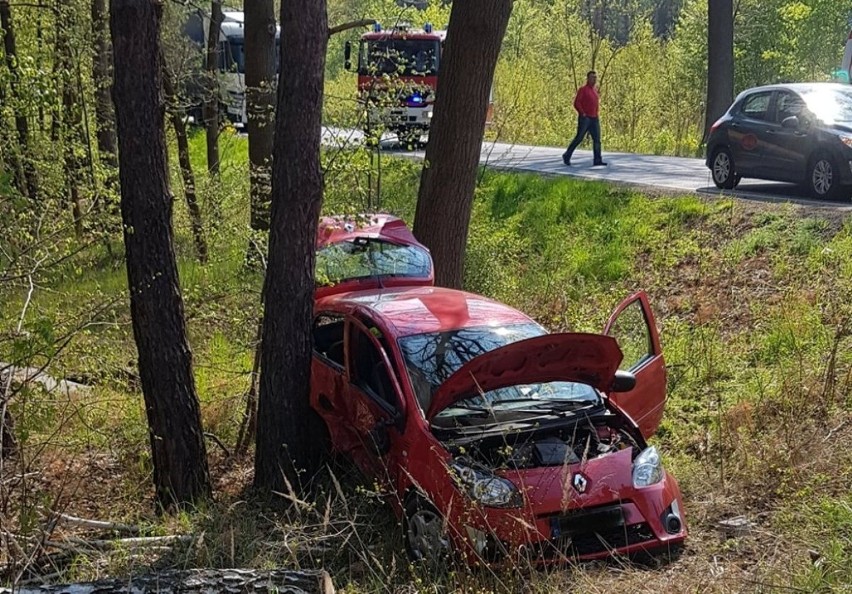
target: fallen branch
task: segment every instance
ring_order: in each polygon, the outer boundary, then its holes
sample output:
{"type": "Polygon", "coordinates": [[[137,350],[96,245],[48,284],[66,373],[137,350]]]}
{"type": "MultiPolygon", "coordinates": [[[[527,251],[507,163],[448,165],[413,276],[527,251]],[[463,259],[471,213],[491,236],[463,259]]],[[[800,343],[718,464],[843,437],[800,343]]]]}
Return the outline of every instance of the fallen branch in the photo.
{"type": "MultiPolygon", "coordinates": [[[[226,569],[220,570],[202,569],[181,571],[171,570],[159,573],[125,578],[108,579],[91,582],[60,585],[28,585],[14,588],[15,594],[55,594],[72,591],[76,594],[162,593],[169,592],[180,592],[184,594],[199,594],[207,592],[249,592],[253,594],[273,593],[284,594],[334,594],[335,590],[328,573],[324,570],[285,570],[281,569],[262,571],[238,569],[226,569]]],[[[13,590],[0,588],[0,594],[11,594],[13,590]]]]}
{"type": "Polygon", "coordinates": [[[82,518],[77,517],[62,513],[54,513],[55,517],[59,520],[67,524],[101,530],[108,530],[133,534],[139,534],[139,527],[124,524],[105,521],[82,518]]]}
{"type": "Polygon", "coordinates": [[[73,537],[60,541],[46,541],[46,545],[62,549],[66,549],[76,547],[82,547],[91,549],[104,550],[123,547],[132,548],[160,546],[192,542],[196,538],[192,535],[166,535],[168,536],[148,537],[136,537],[108,540],[89,540],[73,537]]]}

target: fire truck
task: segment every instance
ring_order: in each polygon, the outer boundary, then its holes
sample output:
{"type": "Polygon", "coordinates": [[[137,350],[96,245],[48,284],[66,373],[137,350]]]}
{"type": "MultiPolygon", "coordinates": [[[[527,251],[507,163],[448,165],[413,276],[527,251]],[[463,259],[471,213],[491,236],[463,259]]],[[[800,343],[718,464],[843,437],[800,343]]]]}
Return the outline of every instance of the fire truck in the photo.
{"type": "MultiPolygon", "coordinates": [[[[385,31],[377,22],[371,32],[363,34],[360,39],[355,67],[358,77],[359,100],[366,111],[365,132],[369,133],[383,129],[397,133],[400,141],[409,144],[417,144],[430,127],[444,41],[446,37],[446,30],[436,30],[428,23],[421,29],[416,30],[403,23],[385,31]]],[[[351,43],[345,44],[345,68],[353,70],[351,43]]]]}

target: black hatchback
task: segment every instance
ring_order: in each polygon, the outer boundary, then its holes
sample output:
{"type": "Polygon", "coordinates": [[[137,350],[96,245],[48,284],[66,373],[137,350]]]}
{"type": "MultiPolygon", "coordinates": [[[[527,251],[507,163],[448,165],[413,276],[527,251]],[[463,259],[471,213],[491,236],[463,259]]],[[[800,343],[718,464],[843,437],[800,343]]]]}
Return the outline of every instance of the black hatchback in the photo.
{"type": "Polygon", "coordinates": [[[716,186],[722,189],[733,189],[743,177],[799,183],[806,187],[812,196],[819,199],[832,199],[852,194],[852,86],[829,83],[804,83],[758,87],[742,92],[726,113],[712,126],[708,141],[706,162],[716,186]]]}

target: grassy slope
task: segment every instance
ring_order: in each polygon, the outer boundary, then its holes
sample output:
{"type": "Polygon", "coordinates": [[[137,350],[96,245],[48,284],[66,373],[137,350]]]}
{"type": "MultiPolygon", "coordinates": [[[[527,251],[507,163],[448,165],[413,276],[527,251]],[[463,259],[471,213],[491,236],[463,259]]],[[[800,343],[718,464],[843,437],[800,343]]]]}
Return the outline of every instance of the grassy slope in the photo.
{"type": "MultiPolygon", "coordinates": [[[[852,473],[849,339],[852,296],[852,228],[832,211],[691,197],[651,197],[597,183],[486,173],[477,195],[467,258],[467,287],[521,308],[554,330],[599,331],[613,307],[628,293],[642,287],[651,295],[670,371],[670,395],[663,427],[656,439],[684,491],[692,537],[683,559],[659,569],[611,563],[518,575],[456,574],[442,580],[448,589],[566,591],[768,591],[770,585],[828,589],[852,581],[852,499],[847,490],[852,473]],[[715,528],[719,520],[743,514],[755,525],[749,535],[725,540],[715,528]]],[[[204,541],[158,562],[183,565],[326,565],[348,592],[384,591],[390,583],[431,591],[431,577],[408,571],[395,528],[384,507],[344,468],[336,468],[344,486],[329,483],[328,504],[282,514],[239,502],[250,475],[251,459],[228,460],[210,443],[218,503],[196,513],[163,520],[150,515],[150,468],[141,397],[132,379],[134,351],[128,317],[123,266],[95,249],[42,279],[25,319],[28,338],[0,344],[0,361],[34,350],[54,350],[57,338],[85,322],[50,368],[87,377],[97,383],[92,397],[48,397],[34,390],[14,401],[20,436],[38,476],[25,485],[26,499],[15,499],[9,515],[22,532],[36,530],[37,507],[57,498],[72,514],[142,523],[153,533],[204,530],[204,541]]],[[[195,265],[184,205],[176,203],[177,250],[206,429],[233,445],[249,379],[260,275],[244,271],[246,206],[245,145],[240,138],[225,137],[223,178],[217,185],[199,182],[214,255],[208,267],[195,265]]],[[[327,211],[358,211],[366,201],[366,157],[329,156],[327,211]]],[[[383,161],[383,207],[412,221],[417,177],[416,164],[383,161]]],[[[76,556],[67,577],[90,577],[154,561],[156,556],[86,554],[76,556]]],[[[2,286],[2,330],[16,323],[26,291],[2,286]]]]}

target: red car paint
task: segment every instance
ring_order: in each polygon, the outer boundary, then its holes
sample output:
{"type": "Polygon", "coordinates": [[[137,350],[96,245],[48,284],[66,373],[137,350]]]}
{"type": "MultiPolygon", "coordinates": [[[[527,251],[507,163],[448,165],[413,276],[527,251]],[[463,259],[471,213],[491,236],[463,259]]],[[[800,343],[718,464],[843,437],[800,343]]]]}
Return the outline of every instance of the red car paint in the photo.
{"type": "MultiPolygon", "coordinates": [[[[663,470],[659,481],[644,487],[633,486],[633,459],[660,423],[666,394],[665,368],[655,323],[645,293],[636,293],[619,305],[604,330],[619,337],[619,326],[631,318],[645,328],[644,353],[628,363],[637,381],[631,392],[607,393],[623,355],[614,339],[604,335],[577,334],[545,335],[513,343],[471,359],[439,386],[424,414],[401,346],[406,338],[465,329],[507,328],[535,324],[530,318],[508,306],[471,293],[427,286],[390,287],[334,293],[317,299],[311,404],[328,426],[333,450],[350,457],[364,474],[386,485],[392,507],[402,516],[417,496],[429,502],[441,517],[453,550],[469,562],[510,560],[516,556],[533,557],[536,562],[604,557],[612,554],[664,549],[683,542],[687,534],[680,491],[674,478],[663,470]],[[496,477],[510,481],[519,495],[518,507],[489,507],[474,500],[460,483],[453,466],[465,457],[446,435],[454,430],[438,427],[436,415],[468,394],[484,393],[502,386],[565,379],[591,385],[601,393],[603,405],[586,425],[577,422],[577,430],[614,447],[602,455],[591,454],[563,464],[525,467],[505,465],[488,470],[496,477]],[[386,381],[369,382],[374,369],[381,369],[386,381]],[[679,521],[666,527],[673,513],[679,521]]],[[[396,225],[392,234],[381,226],[362,230],[399,241],[417,241],[396,225]]],[[[320,242],[353,241],[359,230],[320,232],[320,242]]],[[[563,420],[542,420],[558,429],[563,420]]],[[[536,448],[550,437],[531,442],[536,448]]],[[[512,433],[513,422],[507,422],[505,432],[512,433]]]]}

